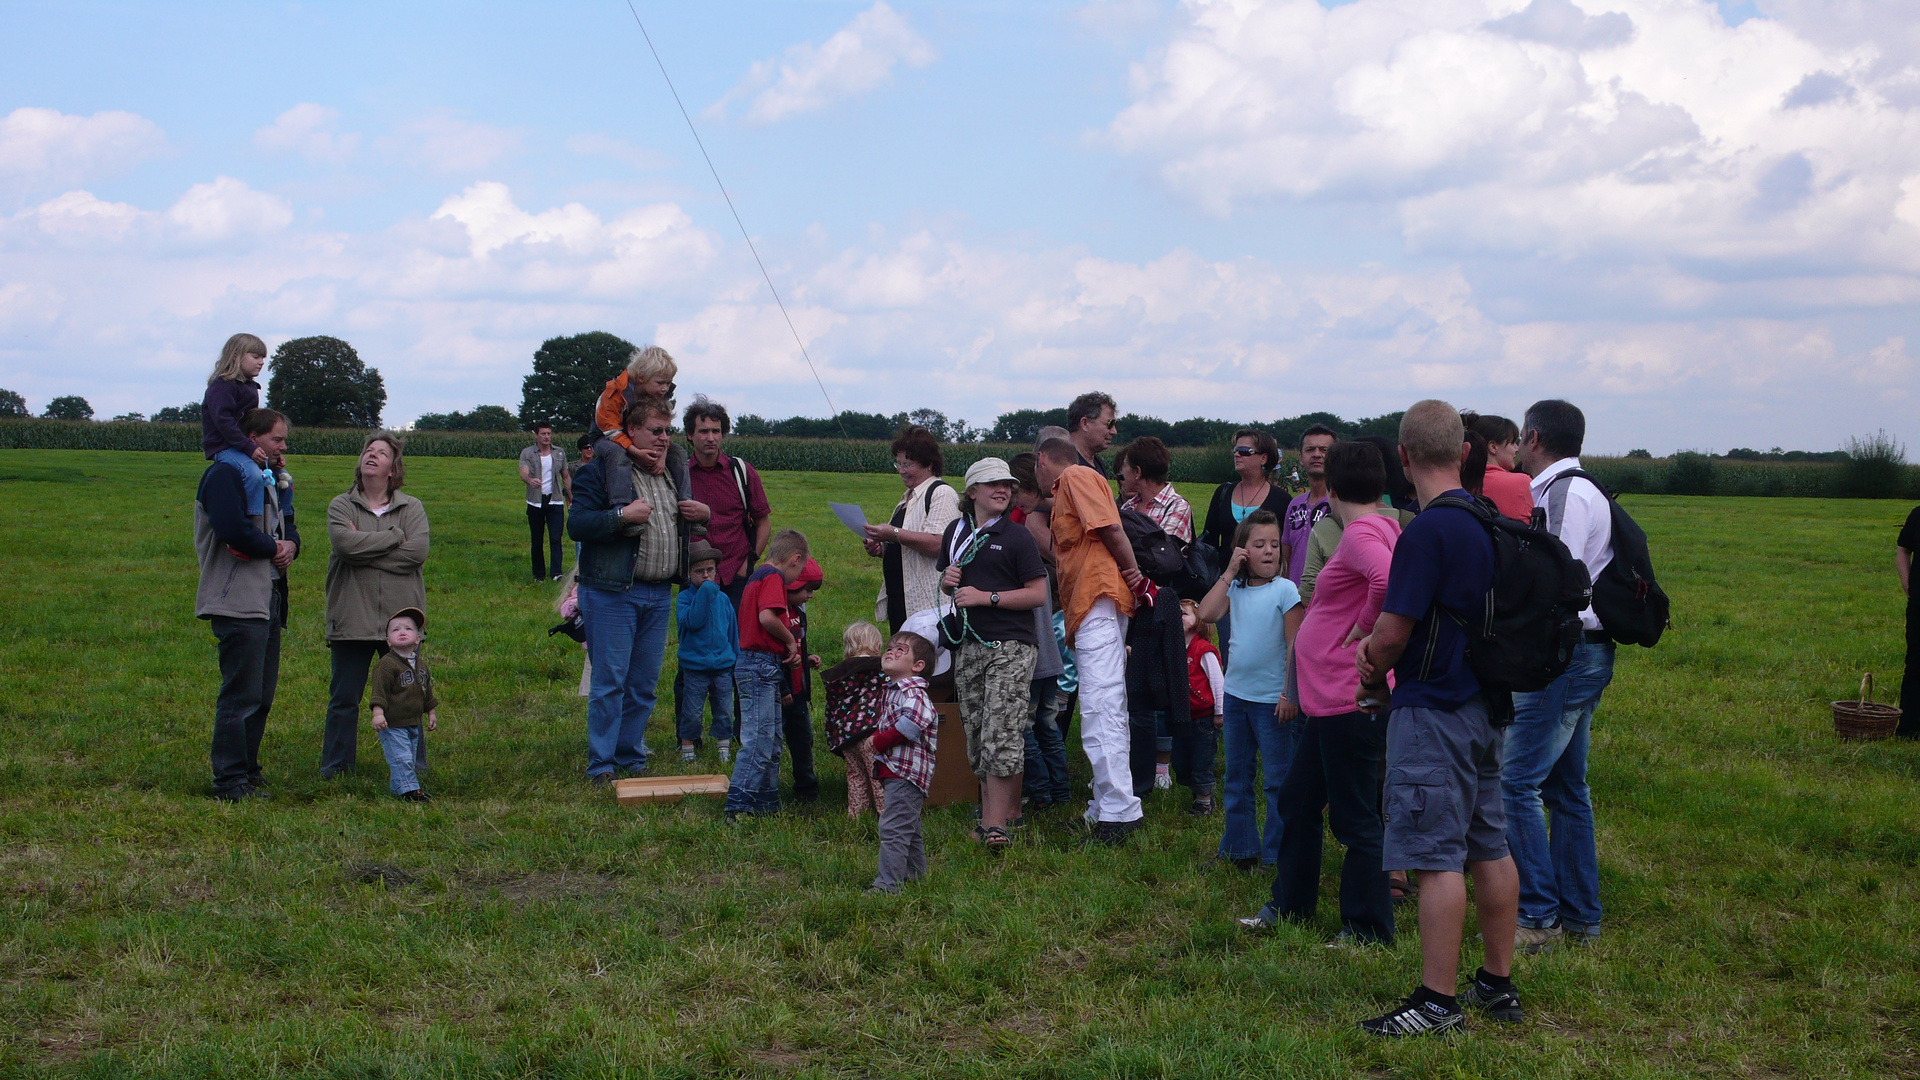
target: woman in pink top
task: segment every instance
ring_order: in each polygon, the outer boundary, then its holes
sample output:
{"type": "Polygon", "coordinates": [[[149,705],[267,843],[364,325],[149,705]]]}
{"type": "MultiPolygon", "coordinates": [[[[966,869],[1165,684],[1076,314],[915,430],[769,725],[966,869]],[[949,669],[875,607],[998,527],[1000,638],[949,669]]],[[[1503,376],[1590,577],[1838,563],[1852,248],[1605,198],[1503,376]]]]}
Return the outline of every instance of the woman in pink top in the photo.
{"type": "Polygon", "coordinates": [[[1339,545],[1320,572],[1313,599],[1295,641],[1295,661],[1304,733],[1277,800],[1283,824],[1272,898],[1256,917],[1241,921],[1254,929],[1285,919],[1311,922],[1316,911],[1321,861],[1321,808],[1326,806],[1335,838],[1346,848],[1340,888],[1341,941],[1391,944],[1394,937],[1393,904],[1382,856],[1383,825],[1379,804],[1386,731],[1385,714],[1368,715],[1355,707],[1360,684],[1355,665],[1355,644],[1371,631],[1385,597],[1393,550],[1401,530],[1396,514],[1383,500],[1387,473],[1379,449],[1369,442],[1336,443],[1325,462],[1333,513],[1345,526],[1339,545]]]}
{"type": "Polygon", "coordinates": [[[1488,442],[1488,455],[1482,492],[1496,507],[1502,515],[1525,521],[1529,519],[1534,505],[1529,477],[1515,469],[1519,437],[1518,427],[1513,421],[1504,417],[1463,412],[1462,419],[1468,429],[1481,435],[1488,442]]]}

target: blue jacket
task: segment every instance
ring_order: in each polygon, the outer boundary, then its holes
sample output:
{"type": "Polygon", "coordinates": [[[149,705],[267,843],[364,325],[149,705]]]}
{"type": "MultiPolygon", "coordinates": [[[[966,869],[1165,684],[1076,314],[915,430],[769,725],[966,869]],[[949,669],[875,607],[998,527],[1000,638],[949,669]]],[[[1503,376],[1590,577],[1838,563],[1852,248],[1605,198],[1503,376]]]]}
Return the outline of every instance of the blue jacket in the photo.
{"type": "MultiPolygon", "coordinates": [[[[609,498],[605,469],[606,456],[599,453],[573,475],[573,502],[566,515],[568,536],[581,544],[576,563],[580,585],[605,591],[624,592],[632,589],[639,545],[638,538],[625,536],[619,514],[625,503],[614,505],[609,498]]],[[[685,582],[690,525],[677,515],[679,568],[671,580],[677,584],[685,582]]]]}
{"type": "Polygon", "coordinates": [[[705,672],[731,670],[738,659],[738,622],[732,603],[715,581],[708,581],[697,589],[681,588],[676,602],[679,632],[678,661],[680,669],[705,672]]]}

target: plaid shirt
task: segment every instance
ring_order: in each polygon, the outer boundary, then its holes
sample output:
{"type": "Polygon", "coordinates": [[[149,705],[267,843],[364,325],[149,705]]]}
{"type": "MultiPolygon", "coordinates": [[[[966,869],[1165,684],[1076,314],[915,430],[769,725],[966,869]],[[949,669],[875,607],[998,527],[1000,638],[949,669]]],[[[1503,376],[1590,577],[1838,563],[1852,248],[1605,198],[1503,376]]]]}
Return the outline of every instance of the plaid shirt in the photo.
{"type": "Polygon", "coordinates": [[[1183,543],[1191,543],[1195,537],[1192,520],[1192,508],[1188,501],[1178,494],[1170,483],[1163,486],[1158,494],[1148,501],[1144,502],[1136,496],[1129,498],[1122,508],[1138,510],[1159,526],[1166,534],[1183,543]]]}
{"type": "Polygon", "coordinates": [[[924,794],[929,793],[935,765],[939,716],[926,694],[927,680],[920,677],[910,677],[890,685],[883,698],[880,729],[894,728],[907,741],[887,749],[878,758],[894,776],[910,781],[924,794]]]}

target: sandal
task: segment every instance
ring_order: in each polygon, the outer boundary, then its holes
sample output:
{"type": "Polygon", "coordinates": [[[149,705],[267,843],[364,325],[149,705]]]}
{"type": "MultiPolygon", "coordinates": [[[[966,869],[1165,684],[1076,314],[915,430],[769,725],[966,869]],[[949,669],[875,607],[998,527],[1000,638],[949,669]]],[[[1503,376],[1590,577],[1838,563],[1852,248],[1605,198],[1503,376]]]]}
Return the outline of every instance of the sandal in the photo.
{"type": "Polygon", "coordinates": [[[1010,846],[1013,842],[1012,836],[1003,828],[999,826],[992,826],[984,829],[981,839],[982,844],[992,850],[1002,850],[1010,846]]]}
{"type": "Polygon", "coordinates": [[[1395,902],[1413,901],[1418,899],[1419,891],[1417,886],[1409,880],[1400,880],[1390,879],[1389,885],[1391,898],[1395,902]]]}

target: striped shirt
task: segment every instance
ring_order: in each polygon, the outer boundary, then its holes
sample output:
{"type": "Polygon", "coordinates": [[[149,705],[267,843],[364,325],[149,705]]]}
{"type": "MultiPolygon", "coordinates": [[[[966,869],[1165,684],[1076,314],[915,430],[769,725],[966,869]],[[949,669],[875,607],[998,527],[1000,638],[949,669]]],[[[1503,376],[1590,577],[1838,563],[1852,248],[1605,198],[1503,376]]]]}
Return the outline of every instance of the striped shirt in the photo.
{"type": "Polygon", "coordinates": [[[677,514],[677,497],[670,479],[664,475],[655,476],[640,467],[631,470],[636,496],[646,501],[652,508],[650,515],[637,531],[638,549],[633,578],[639,581],[659,582],[671,579],[678,572],[679,534],[677,514]]]}

